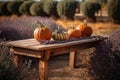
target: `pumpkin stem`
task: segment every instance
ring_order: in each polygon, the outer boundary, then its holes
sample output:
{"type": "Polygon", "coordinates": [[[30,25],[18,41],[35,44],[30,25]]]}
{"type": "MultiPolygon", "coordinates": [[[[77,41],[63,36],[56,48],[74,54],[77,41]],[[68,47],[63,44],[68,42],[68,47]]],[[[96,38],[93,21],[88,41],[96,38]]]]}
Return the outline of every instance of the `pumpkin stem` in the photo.
{"type": "Polygon", "coordinates": [[[55,29],[55,33],[58,33],[58,29],[55,29]]]}
{"type": "Polygon", "coordinates": [[[87,26],[87,21],[85,20],[83,21],[85,26],[87,26]]]}
{"type": "Polygon", "coordinates": [[[61,33],[60,27],[62,26],[60,25],[58,25],[57,29],[58,33],[61,33]]]}
{"type": "Polygon", "coordinates": [[[60,25],[58,25],[57,29],[59,32],[60,28],[60,25]]]}
{"type": "Polygon", "coordinates": [[[72,29],[74,29],[74,21],[72,24],[72,29]]]}

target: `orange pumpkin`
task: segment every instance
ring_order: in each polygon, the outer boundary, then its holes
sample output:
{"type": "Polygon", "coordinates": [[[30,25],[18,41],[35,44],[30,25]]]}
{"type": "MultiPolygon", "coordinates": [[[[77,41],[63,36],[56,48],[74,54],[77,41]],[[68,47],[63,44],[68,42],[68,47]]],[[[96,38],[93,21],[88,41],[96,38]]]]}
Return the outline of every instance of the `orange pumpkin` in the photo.
{"type": "Polygon", "coordinates": [[[34,39],[39,40],[50,40],[52,36],[52,32],[46,27],[44,26],[38,21],[36,24],[37,27],[34,31],[34,39]]]}
{"type": "Polygon", "coordinates": [[[85,21],[84,20],[84,24],[77,27],[77,29],[81,31],[82,36],[91,36],[93,32],[92,28],[89,26],[87,26],[87,22],[85,21]]]}
{"type": "Polygon", "coordinates": [[[78,38],[82,37],[80,30],[74,29],[74,25],[73,24],[72,29],[69,29],[68,32],[70,38],[78,38]]]}
{"type": "Polygon", "coordinates": [[[68,33],[71,39],[72,38],[78,38],[82,37],[81,34],[82,33],[78,30],[74,29],[70,29],[69,31],[68,29],[68,33]]]}

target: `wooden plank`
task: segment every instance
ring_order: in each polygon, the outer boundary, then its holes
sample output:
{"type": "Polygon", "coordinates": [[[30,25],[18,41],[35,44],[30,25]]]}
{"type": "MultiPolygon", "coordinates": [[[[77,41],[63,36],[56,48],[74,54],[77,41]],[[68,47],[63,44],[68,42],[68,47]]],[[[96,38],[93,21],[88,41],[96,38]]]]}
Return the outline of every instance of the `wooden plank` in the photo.
{"type": "Polygon", "coordinates": [[[13,55],[13,59],[14,63],[18,70],[21,70],[22,68],[23,63],[23,59],[22,56],[13,54],[15,53],[11,47],[10,50],[10,51],[13,55]]]}
{"type": "Polygon", "coordinates": [[[38,45],[42,44],[41,43],[34,39],[24,39],[26,40],[22,40],[12,41],[7,43],[8,46],[14,46],[18,47],[27,48],[29,46],[38,45]]]}
{"type": "Polygon", "coordinates": [[[51,49],[51,56],[55,56],[65,54],[70,52],[70,48],[68,47],[63,47],[59,48],[51,49]]]}
{"type": "Polygon", "coordinates": [[[75,51],[71,51],[70,53],[69,62],[69,67],[70,69],[74,69],[76,65],[76,59],[75,61],[76,57],[76,52],[75,51]]]}
{"type": "Polygon", "coordinates": [[[58,48],[62,47],[75,45],[80,44],[92,42],[94,42],[99,41],[95,38],[91,39],[87,39],[83,40],[73,41],[63,43],[49,44],[45,45],[41,45],[29,46],[28,49],[38,50],[42,50],[51,49],[58,48]]]}
{"type": "Polygon", "coordinates": [[[48,61],[50,57],[50,50],[46,50],[44,54],[45,54],[44,57],[44,59],[39,59],[39,76],[40,76],[39,80],[48,80],[48,61]]]}
{"type": "Polygon", "coordinates": [[[10,49],[10,52],[15,54],[18,55],[27,56],[37,58],[42,58],[43,56],[43,52],[42,51],[38,51],[30,50],[23,48],[18,48],[14,47],[10,49]]]}
{"type": "Polygon", "coordinates": [[[34,41],[34,39],[22,39],[24,40],[19,40],[8,42],[11,44],[22,42],[34,41]]]}
{"type": "Polygon", "coordinates": [[[40,42],[34,39],[31,39],[21,40],[9,42],[8,45],[11,46],[25,48],[36,50],[44,50],[49,49],[60,48],[61,47],[74,45],[79,44],[91,42],[94,42],[99,41],[99,38],[93,37],[92,38],[82,39],[75,41],[71,41],[63,43],[59,43],[49,44],[40,44],[40,42]],[[32,41],[32,42],[31,43],[31,41],[32,41]]]}
{"type": "Polygon", "coordinates": [[[20,70],[22,69],[23,61],[23,60],[22,56],[18,55],[14,55],[13,58],[13,60],[17,69],[20,70]]]}
{"type": "Polygon", "coordinates": [[[48,61],[43,60],[39,60],[39,80],[48,80],[48,61]]]}

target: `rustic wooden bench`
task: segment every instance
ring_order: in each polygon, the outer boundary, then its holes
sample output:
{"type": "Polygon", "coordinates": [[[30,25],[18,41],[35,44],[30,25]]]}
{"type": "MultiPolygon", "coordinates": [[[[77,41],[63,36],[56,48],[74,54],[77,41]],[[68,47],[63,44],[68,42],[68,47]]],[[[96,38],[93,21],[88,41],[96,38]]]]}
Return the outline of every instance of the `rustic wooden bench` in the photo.
{"type": "Polygon", "coordinates": [[[8,42],[7,45],[11,46],[10,47],[10,52],[14,54],[14,61],[16,65],[16,67],[21,68],[21,67],[23,63],[23,56],[26,56],[35,58],[39,59],[39,64],[38,62],[39,70],[39,79],[42,80],[48,80],[48,61],[50,57],[51,56],[60,55],[66,53],[70,53],[69,62],[69,68],[72,69],[76,66],[76,51],[80,50],[81,49],[89,48],[95,46],[95,45],[98,41],[103,40],[99,37],[88,37],[86,38],[82,38],[74,40],[68,41],[64,41],[66,42],[62,41],[62,42],[50,43],[46,41],[44,44],[39,41],[38,41],[34,39],[30,39],[20,40],[8,42]]]}

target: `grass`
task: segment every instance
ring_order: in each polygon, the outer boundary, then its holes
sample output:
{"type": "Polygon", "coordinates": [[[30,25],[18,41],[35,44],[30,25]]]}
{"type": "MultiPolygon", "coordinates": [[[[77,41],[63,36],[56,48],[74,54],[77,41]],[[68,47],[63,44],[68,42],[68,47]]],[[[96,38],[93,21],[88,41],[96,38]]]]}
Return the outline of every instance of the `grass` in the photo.
{"type": "MultiPolygon", "coordinates": [[[[97,35],[108,36],[110,34],[115,30],[119,28],[120,28],[120,25],[111,23],[109,22],[104,23],[102,22],[98,22],[96,23],[88,23],[88,27],[89,25],[93,30],[93,35],[97,35]]],[[[71,26],[73,23],[73,21],[67,21],[57,20],[56,22],[61,25],[66,29],[72,28],[71,27],[71,26]]],[[[75,20],[74,23],[75,27],[79,26],[83,24],[83,22],[79,20],[75,20]]]]}

